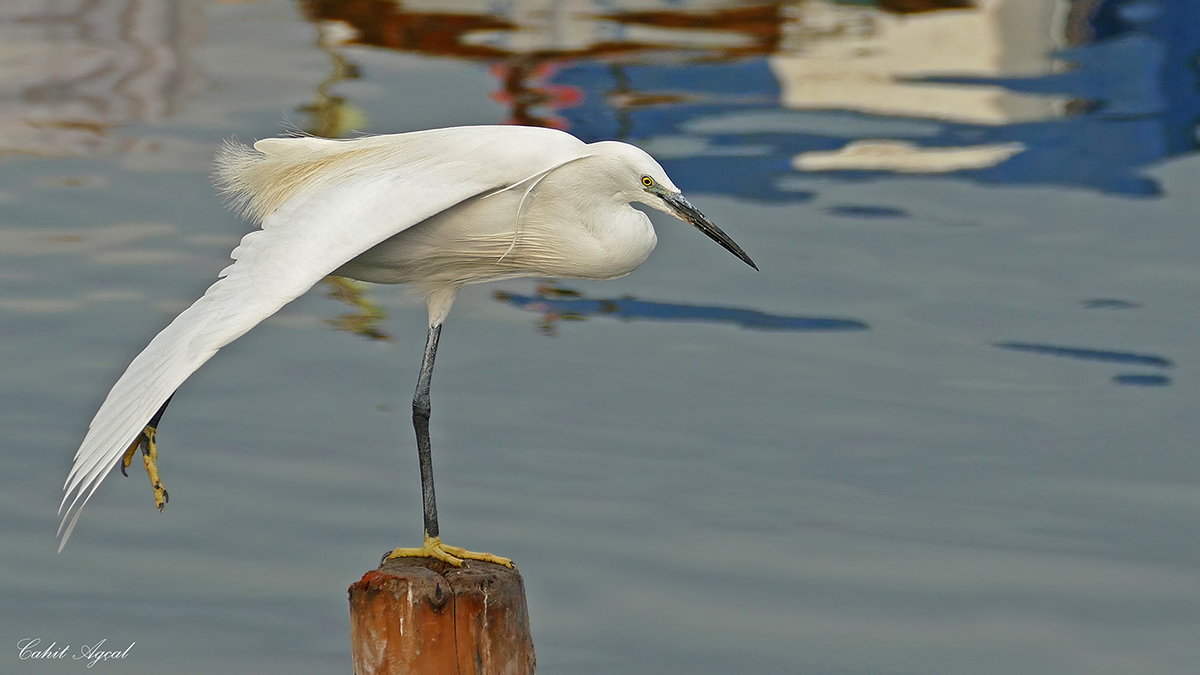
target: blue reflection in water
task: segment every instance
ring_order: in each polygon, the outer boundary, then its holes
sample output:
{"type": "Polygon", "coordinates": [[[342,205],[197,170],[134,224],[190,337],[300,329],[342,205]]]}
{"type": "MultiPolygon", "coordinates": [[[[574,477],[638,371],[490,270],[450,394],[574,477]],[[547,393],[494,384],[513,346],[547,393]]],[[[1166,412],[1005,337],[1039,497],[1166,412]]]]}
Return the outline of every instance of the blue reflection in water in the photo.
{"type": "Polygon", "coordinates": [[[906,218],[909,214],[905,211],[897,208],[865,205],[836,205],[824,210],[831,215],[854,218],[884,219],[897,218],[906,218]]]}
{"type": "Polygon", "coordinates": [[[850,319],[775,315],[750,309],[644,301],[629,297],[610,299],[587,299],[569,291],[565,294],[576,297],[549,297],[538,295],[529,296],[497,291],[494,295],[495,299],[521,309],[542,313],[547,320],[582,320],[590,316],[608,316],[624,320],[647,319],[663,321],[695,321],[733,324],[753,330],[803,331],[869,331],[867,323],[850,319]]]}
{"type": "Polygon", "coordinates": [[[1174,363],[1168,358],[1156,355],[1060,346],[1021,342],[999,342],[994,345],[1004,349],[1037,353],[1077,359],[1108,362],[1155,366],[1165,368],[1173,367],[1174,363]]]}
{"type": "Polygon", "coordinates": [[[1171,379],[1167,376],[1156,374],[1119,374],[1112,378],[1113,382],[1118,385],[1129,386],[1167,386],[1171,383],[1171,379]]]}
{"type": "MultiPolygon", "coordinates": [[[[1170,359],[1159,355],[1063,346],[1021,342],[1009,341],[994,343],[994,346],[1004,349],[1091,361],[1170,368],[1176,364],[1170,359]]],[[[1113,377],[1113,382],[1118,385],[1135,386],[1166,386],[1172,383],[1170,378],[1160,374],[1120,374],[1113,377]]]]}
{"type": "Polygon", "coordinates": [[[1087,309],[1106,309],[1117,310],[1138,308],[1140,304],[1135,302],[1114,298],[1096,298],[1083,301],[1082,306],[1087,309]]]}
{"type": "Polygon", "coordinates": [[[913,123],[915,118],[843,111],[789,110],[782,105],[782,86],[767,53],[743,59],[685,64],[575,62],[557,71],[549,81],[581,91],[581,100],[556,111],[573,133],[589,141],[616,137],[653,148],[667,172],[690,189],[770,202],[811,200],[813,192],[795,178],[817,175],[848,180],[874,179],[892,174],[886,171],[839,169],[801,172],[792,168],[792,159],[802,153],[839,151],[857,139],[904,138],[921,150],[1018,144],[1023,150],[990,166],[930,173],[935,176],[956,175],[986,183],[1076,186],[1130,196],[1154,196],[1161,192],[1157,181],[1141,172],[1149,164],[1196,149],[1195,129],[1200,107],[1194,64],[1200,39],[1200,4],[1190,0],[1102,0],[1092,6],[1072,9],[1080,15],[1057,41],[1071,46],[1053,55],[1069,63],[1069,70],[1036,77],[931,77],[912,80],[970,87],[993,85],[1018,93],[1064,98],[1065,112],[1046,120],[993,124],[921,119],[926,129],[916,134],[878,134],[879,124],[913,123]],[[631,92],[655,94],[652,105],[621,105],[631,92]],[[686,138],[692,145],[675,155],[658,147],[686,138]]]}

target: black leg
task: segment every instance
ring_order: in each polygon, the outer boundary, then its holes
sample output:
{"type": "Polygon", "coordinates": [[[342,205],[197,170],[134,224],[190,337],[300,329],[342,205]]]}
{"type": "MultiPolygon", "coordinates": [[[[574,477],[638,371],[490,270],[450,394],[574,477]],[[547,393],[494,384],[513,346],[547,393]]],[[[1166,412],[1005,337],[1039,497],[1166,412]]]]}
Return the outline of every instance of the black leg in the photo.
{"type": "Polygon", "coordinates": [[[166,409],[170,403],[173,397],[173,393],[162,405],[152,418],[148,425],[157,429],[166,409]]]}
{"type": "Polygon", "coordinates": [[[439,322],[430,327],[418,383],[413,402],[413,421],[416,434],[422,487],[424,530],[424,545],[419,548],[397,548],[385,556],[384,560],[405,557],[422,557],[438,559],[456,567],[462,566],[465,559],[491,562],[513,568],[510,559],[488,553],[471,552],[463,548],[445,545],[440,541],[432,467],[429,422],[431,413],[430,394],[431,377],[442,326],[439,322]]]}
{"type": "Polygon", "coordinates": [[[439,538],[439,531],[432,470],[431,447],[429,432],[429,422],[431,413],[430,396],[430,385],[432,372],[442,325],[438,324],[430,327],[417,387],[413,401],[413,421],[417,439],[423,502],[424,531],[427,538],[439,538]]]}

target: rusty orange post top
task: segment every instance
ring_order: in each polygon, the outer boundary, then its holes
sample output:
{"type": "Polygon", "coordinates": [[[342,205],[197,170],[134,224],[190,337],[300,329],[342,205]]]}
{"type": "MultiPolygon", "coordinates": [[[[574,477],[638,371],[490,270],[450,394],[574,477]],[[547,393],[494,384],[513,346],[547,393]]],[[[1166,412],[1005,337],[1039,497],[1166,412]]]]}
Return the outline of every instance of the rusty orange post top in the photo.
{"type": "Polygon", "coordinates": [[[368,572],[349,589],[353,671],[357,675],[532,675],[536,669],[523,582],[518,570],[491,563],[471,560],[461,569],[431,558],[398,558],[385,561],[379,568],[368,572]]]}

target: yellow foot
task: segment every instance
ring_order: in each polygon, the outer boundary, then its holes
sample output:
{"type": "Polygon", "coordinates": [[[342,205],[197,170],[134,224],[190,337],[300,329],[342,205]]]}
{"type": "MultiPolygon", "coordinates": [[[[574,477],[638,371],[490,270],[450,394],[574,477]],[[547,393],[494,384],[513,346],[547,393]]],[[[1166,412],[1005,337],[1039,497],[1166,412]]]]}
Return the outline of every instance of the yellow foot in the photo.
{"type": "Polygon", "coordinates": [[[417,548],[398,548],[388,555],[387,559],[403,557],[426,557],[438,559],[456,567],[461,567],[465,560],[477,560],[491,562],[513,568],[512,560],[489,553],[472,552],[462,548],[443,544],[439,537],[430,537],[426,534],[423,547],[417,548]]]}
{"type": "Polygon", "coordinates": [[[134,455],[140,447],[142,451],[144,466],[153,488],[156,507],[161,511],[169,500],[169,496],[160,479],[156,462],[157,458],[157,448],[155,440],[156,428],[148,425],[137,437],[124,454],[120,466],[123,475],[127,475],[126,470],[131,464],[134,455]]]}

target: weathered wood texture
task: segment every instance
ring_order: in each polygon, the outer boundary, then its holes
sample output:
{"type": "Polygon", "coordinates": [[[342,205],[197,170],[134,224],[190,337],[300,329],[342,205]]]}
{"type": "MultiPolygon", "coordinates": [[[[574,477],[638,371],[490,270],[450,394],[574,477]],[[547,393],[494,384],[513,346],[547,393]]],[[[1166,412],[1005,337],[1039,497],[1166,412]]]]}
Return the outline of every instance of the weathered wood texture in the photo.
{"type": "Polygon", "coordinates": [[[523,580],[518,571],[487,562],[468,561],[469,567],[455,568],[434,559],[403,558],[385,561],[377,570],[369,571],[349,589],[353,670],[356,675],[532,675],[535,670],[535,657],[530,632],[523,580]]]}

